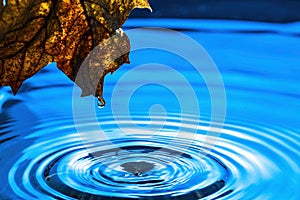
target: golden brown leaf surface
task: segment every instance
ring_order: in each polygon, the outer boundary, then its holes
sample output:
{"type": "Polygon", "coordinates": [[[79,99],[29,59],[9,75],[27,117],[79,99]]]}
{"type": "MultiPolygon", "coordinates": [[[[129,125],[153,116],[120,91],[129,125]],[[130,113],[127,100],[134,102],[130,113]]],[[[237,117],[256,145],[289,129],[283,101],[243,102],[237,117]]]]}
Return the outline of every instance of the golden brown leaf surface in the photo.
{"type": "Polygon", "coordinates": [[[103,81],[106,74],[114,71],[120,67],[123,63],[128,62],[129,42],[127,36],[118,30],[126,20],[132,9],[137,8],[150,8],[147,0],[7,0],[5,6],[1,0],[0,7],[0,86],[10,85],[15,94],[26,79],[33,75],[50,62],[56,62],[59,69],[61,70],[72,80],[79,79],[75,82],[83,89],[83,96],[88,95],[102,96],[103,81]],[[80,68],[81,74],[76,78],[80,68]],[[89,55],[92,49],[94,56],[89,55]],[[93,50],[97,46],[97,51],[93,50]]]}

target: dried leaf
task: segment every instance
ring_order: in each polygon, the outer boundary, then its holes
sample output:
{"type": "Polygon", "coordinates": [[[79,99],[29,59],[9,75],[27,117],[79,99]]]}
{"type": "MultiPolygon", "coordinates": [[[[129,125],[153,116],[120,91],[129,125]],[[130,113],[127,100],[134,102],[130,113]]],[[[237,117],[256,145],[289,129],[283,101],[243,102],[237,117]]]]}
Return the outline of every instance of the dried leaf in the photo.
{"type": "Polygon", "coordinates": [[[1,0],[0,3],[0,86],[10,85],[15,95],[19,88],[25,80],[33,75],[50,62],[56,62],[59,69],[61,70],[72,80],[79,79],[75,82],[83,89],[83,96],[88,95],[93,95],[102,97],[102,92],[104,76],[109,72],[113,72],[120,67],[123,63],[128,62],[129,42],[127,36],[120,31],[118,31],[129,15],[131,10],[135,8],[150,8],[147,0],[35,0],[7,0],[5,6],[1,0]],[[80,77],[76,78],[82,63],[84,67],[80,70],[85,73],[80,77]],[[98,48],[96,55],[92,56],[88,54],[96,47],[98,48]],[[86,59],[88,55],[90,58],[86,59]]]}

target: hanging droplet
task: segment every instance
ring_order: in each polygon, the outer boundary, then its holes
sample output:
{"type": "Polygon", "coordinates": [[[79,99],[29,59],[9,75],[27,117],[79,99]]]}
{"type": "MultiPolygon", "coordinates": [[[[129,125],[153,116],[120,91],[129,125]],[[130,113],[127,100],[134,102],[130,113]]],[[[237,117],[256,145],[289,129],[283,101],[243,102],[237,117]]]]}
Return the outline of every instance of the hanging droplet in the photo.
{"type": "Polygon", "coordinates": [[[106,104],[104,98],[100,96],[97,97],[98,101],[98,108],[104,108],[106,104]]]}

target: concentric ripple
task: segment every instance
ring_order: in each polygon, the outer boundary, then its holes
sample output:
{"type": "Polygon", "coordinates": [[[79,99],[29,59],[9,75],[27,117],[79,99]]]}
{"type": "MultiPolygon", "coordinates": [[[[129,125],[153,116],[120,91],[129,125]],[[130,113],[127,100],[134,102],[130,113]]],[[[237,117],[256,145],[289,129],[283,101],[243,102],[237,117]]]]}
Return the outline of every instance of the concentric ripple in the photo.
{"type": "MultiPolygon", "coordinates": [[[[186,61],[161,52],[149,49],[146,53],[136,52],[132,66],[119,69],[114,75],[107,77],[105,89],[106,99],[113,96],[114,86],[126,72],[137,64],[141,64],[157,62],[171,66],[187,78],[196,92],[201,113],[196,116],[177,116],[188,112],[180,112],[180,106],[173,106],[177,101],[169,91],[157,86],[145,87],[133,94],[130,100],[130,119],[118,115],[118,124],[112,117],[111,106],[102,109],[92,118],[101,121],[95,125],[86,108],[91,105],[85,100],[77,106],[82,109],[78,116],[78,123],[74,124],[74,111],[71,106],[73,85],[53,63],[25,82],[17,95],[13,96],[9,88],[0,88],[0,200],[79,199],[85,200],[106,199],[164,199],[185,200],[208,199],[250,200],[254,199],[299,200],[300,176],[300,147],[299,100],[300,96],[299,61],[299,23],[285,24],[271,24],[251,22],[214,21],[176,20],[150,20],[127,21],[128,27],[155,26],[163,26],[181,30],[201,43],[211,55],[216,60],[226,87],[227,103],[227,116],[220,137],[216,139],[216,134],[208,132],[215,129],[209,125],[211,104],[202,79],[195,75],[186,61]],[[153,116],[150,107],[155,111],[166,111],[164,116],[153,116]],[[97,138],[100,133],[99,124],[105,137],[97,138]],[[122,135],[119,125],[127,134],[122,135]],[[163,109],[153,106],[157,104],[162,105],[163,109]],[[161,130],[155,135],[153,130],[161,130]]],[[[119,111],[124,105],[124,91],[136,83],[141,77],[168,78],[179,89],[185,103],[190,101],[190,95],[178,80],[156,70],[145,70],[128,84],[122,84],[119,96],[114,97],[121,102],[114,107],[119,111]]]]}
{"type": "MultiPolygon", "coordinates": [[[[169,146],[172,137],[157,134],[140,137],[137,135],[98,141],[83,145],[80,137],[76,134],[72,134],[70,127],[50,128],[52,135],[42,141],[38,141],[24,150],[22,154],[9,171],[9,183],[15,194],[25,199],[126,199],[130,198],[143,199],[213,199],[217,198],[232,199],[257,199],[281,197],[293,197],[296,190],[299,186],[299,176],[300,170],[297,163],[300,159],[299,148],[299,136],[285,129],[247,124],[239,125],[234,122],[225,125],[222,131],[222,135],[214,149],[206,149],[205,143],[210,141],[207,134],[209,127],[209,121],[201,121],[196,136],[192,142],[183,138],[178,141],[176,146],[169,146]],[[62,131],[70,134],[57,137],[62,131]],[[287,177],[286,173],[295,175],[287,177]],[[281,188],[281,190],[274,190],[274,188],[281,188]],[[285,187],[288,182],[290,187],[285,187]]],[[[107,117],[105,123],[108,131],[114,133],[116,127],[113,121],[107,117]]],[[[168,126],[168,131],[178,129],[176,122],[168,126]]],[[[46,131],[42,128],[36,131],[33,135],[46,131]]],[[[136,120],[141,125],[148,122],[136,120]]],[[[85,126],[89,126],[86,122],[85,126]]],[[[89,134],[93,134],[92,130],[89,134]]]]}

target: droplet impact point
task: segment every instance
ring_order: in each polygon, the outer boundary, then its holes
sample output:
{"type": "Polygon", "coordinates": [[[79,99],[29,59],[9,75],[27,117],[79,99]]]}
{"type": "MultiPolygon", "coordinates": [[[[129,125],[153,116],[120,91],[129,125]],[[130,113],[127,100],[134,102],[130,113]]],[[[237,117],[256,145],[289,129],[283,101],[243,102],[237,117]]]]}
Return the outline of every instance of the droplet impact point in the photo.
{"type": "Polygon", "coordinates": [[[98,108],[104,108],[106,104],[106,103],[103,97],[99,96],[97,97],[98,101],[98,108]]]}

